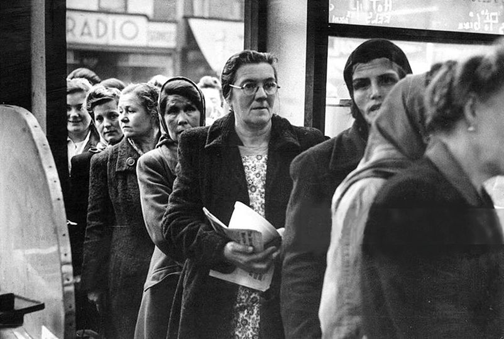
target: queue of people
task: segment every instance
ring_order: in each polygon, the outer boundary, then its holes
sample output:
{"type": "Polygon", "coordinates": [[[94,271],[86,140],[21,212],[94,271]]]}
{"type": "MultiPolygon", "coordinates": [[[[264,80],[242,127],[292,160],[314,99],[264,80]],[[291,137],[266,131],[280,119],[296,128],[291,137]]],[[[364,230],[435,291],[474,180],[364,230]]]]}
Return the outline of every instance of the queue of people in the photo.
{"type": "Polygon", "coordinates": [[[276,102],[281,83],[276,70],[278,60],[272,54],[248,50],[232,55],[224,65],[220,79],[206,77],[197,84],[186,77],[153,77],[149,83],[126,85],[122,90],[81,80],[68,80],[68,144],[72,190],[68,212],[74,270],[81,278],[77,302],[78,329],[91,329],[87,337],[118,338],[496,338],[504,337],[504,235],[491,197],[484,188],[489,179],[504,174],[504,114],[504,40],[497,41],[487,53],[438,63],[425,73],[413,75],[407,56],[397,45],[385,39],[369,39],[352,51],[342,73],[352,101],[351,111],[355,121],[351,128],[329,140],[318,129],[295,126],[278,114],[276,102]],[[285,227],[283,241],[263,247],[250,246],[249,239],[232,239],[210,222],[204,208],[226,225],[233,221],[236,202],[242,202],[280,232],[285,227]],[[256,278],[273,271],[270,285],[264,291],[221,278],[239,269],[256,278]],[[217,97],[211,104],[206,91],[217,97]]]}

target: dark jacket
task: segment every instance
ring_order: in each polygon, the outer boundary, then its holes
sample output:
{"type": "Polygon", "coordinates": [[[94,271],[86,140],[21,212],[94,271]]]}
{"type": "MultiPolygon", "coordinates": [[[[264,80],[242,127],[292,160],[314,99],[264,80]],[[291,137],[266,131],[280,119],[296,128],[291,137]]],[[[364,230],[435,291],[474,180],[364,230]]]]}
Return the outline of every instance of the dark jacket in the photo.
{"type": "Polygon", "coordinates": [[[501,338],[504,334],[504,273],[503,240],[501,227],[490,198],[483,189],[479,193],[473,186],[465,173],[443,143],[436,141],[427,151],[424,159],[410,168],[390,179],[378,194],[371,208],[364,233],[362,279],[364,330],[367,338],[501,338]]]}
{"type": "Polygon", "coordinates": [[[65,196],[65,207],[67,218],[71,223],[68,224],[69,236],[71,242],[72,262],[74,276],[81,274],[83,255],[83,245],[86,225],[89,183],[89,178],[90,160],[93,154],[97,153],[95,147],[99,144],[100,138],[93,122],[90,127],[90,134],[89,139],[84,147],[83,152],[74,156],[70,159],[71,167],[68,180],[69,186],[69,190],[65,196]]]}
{"type": "Polygon", "coordinates": [[[87,218],[87,211],[88,207],[90,167],[91,157],[95,154],[101,151],[94,147],[82,153],[72,157],[71,162],[70,189],[69,202],[66,209],[67,215],[67,219],[72,222],[69,226],[69,232],[72,250],[72,262],[74,270],[74,275],[80,275],[82,266],[83,254],[83,247],[87,218]]]}
{"type": "MultiPolygon", "coordinates": [[[[230,114],[218,120],[210,127],[193,129],[182,134],[179,146],[179,170],[169,202],[169,206],[163,220],[163,229],[165,237],[170,244],[169,250],[172,257],[181,262],[187,259],[182,273],[181,284],[184,294],[178,294],[174,309],[181,313],[177,317],[173,312],[170,321],[170,338],[222,338],[229,337],[231,333],[231,323],[238,286],[209,276],[210,269],[226,272],[230,272],[235,268],[225,261],[223,253],[224,246],[229,241],[217,234],[206,222],[201,207],[206,208],[224,223],[228,225],[236,200],[249,205],[249,198],[245,174],[238,147],[240,143],[234,127],[234,115],[230,114]]],[[[285,119],[273,114],[271,137],[269,145],[265,194],[265,218],[278,229],[285,226],[285,213],[292,186],[292,182],[289,175],[289,166],[293,158],[306,149],[324,140],[323,135],[317,130],[293,126],[285,119]]],[[[271,288],[261,295],[261,324],[260,329],[262,338],[284,338],[279,306],[280,267],[278,262],[271,288]]]]}
{"type": "Polygon", "coordinates": [[[92,157],[91,161],[89,201],[82,280],[83,289],[88,291],[107,290],[107,296],[105,325],[107,338],[133,338],[134,331],[143,288],[154,246],[146,230],[141,210],[136,170],[136,166],[139,156],[125,137],[121,142],[92,157]]]}
{"type": "Polygon", "coordinates": [[[326,265],[326,257],[331,237],[331,201],[336,188],[350,172],[356,168],[364,153],[366,145],[366,137],[363,132],[359,132],[358,124],[354,123],[352,127],[339,134],[338,136],[313,147],[299,155],[293,160],[290,171],[293,182],[293,188],[287,210],[287,219],[283,245],[284,257],[282,269],[281,306],[285,332],[287,338],[321,338],[320,323],[318,317],[320,298],[326,265]]]}

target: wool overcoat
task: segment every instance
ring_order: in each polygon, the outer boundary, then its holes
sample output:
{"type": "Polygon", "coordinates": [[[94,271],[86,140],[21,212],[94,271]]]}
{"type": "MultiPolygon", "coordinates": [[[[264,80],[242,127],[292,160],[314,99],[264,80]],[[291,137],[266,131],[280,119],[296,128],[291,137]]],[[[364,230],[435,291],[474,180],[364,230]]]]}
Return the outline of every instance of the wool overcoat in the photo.
{"type": "Polygon", "coordinates": [[[501,226],[491,200],[484,190],[475,188],[457,160],[453,157],[445,144],[438,140],[433,140],[422,160],[388,180],[377,195],[370,210],[364,234],[361,276],[363,322],[365,335],[370,339],[381,338],[502,338],[504,331],[503,318],[504,312],[504,246],[501,226]]]}
{"type": "Polygon", "coordinates": [[[106,290],[107,294],[104,325],[107,338],[118,338],[122,339],[133,338],[138,311],[154,245],[146,230],[141,209],[136,171],[137,162],[139,155],[129,143],[126,137],[120,142],[91,158],[89,201],[82,280],[83,289],[89,291],[106,290]]]}
{"type": "MultiPolygon", "coordinates": [[[[206,221],[201,208],[205,207],[224,223],[228,225],[236,200],[249,205],[249,199],[246,178],[238,147],[241,143],[235,131],[234,114],[230,114],[213,123],[210,127],[193,129],[182,134],[179,146],[179,165],[173,191],[170,197],[168,210],[163,219],[163,229],[165,237],[170,244],[170,255],[179,262],[186,260],[173,310],[180,312],[177,318],[172,311],[169,332],[170,338],[225,338],[231,336],[231,323],[238,286],[209,276],[210,269],[226,272],[230,272],[235,268],[225,261],[223,253],[225,244],[229,241],[216,233],[206,221]]],[[[308,128],[293,126],[285,119],[273,114],[271,137],[269,142],[265,191],[265,218],[277,228],[284,227],[286,208],[292,187],[292,182],[289,175],[289,167],[294,157],[308,148],[324,140],[320,131],[308,128]]],[[[272,285],[261,297],[261,320],[260,333],[262,338],[284,338],[280,313],[279,292],[281,260],[277,260],[272,285]]]]}

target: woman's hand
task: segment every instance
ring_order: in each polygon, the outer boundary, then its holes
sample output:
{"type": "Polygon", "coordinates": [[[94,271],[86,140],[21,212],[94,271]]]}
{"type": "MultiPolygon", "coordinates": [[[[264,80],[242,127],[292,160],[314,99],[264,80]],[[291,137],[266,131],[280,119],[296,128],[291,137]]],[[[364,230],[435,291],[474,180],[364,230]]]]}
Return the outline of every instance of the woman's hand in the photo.
{"type": "Polygon", "coordinates": [[[280,252],[279,248],[273,246],[268,248],[261,252],[254,252],[254,248],[251,246],[242,245],[233,241],[229,241],[224,248],[224,256],[229,262],[246,271],[252,273],[263,273],[267,272],[280,252]]]}
{"type": "Polygon", "coordinates": [[[104,311],[104,301],[105,291],[99,290],[97,291],[92,291],[88,292],[87,296],[89,301],[93,304],[94,304],[97,310],[100,314],[104,311]]]}

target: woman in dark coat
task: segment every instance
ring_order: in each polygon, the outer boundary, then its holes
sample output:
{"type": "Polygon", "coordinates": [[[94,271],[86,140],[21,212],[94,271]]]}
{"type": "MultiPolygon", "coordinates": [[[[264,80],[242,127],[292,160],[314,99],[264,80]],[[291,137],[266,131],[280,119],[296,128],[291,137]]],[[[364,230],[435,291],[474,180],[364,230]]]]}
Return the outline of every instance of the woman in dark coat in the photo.
{"type": "Polygon", "coordinates": [[[154,246],[146,230],[142,215],[136,173],[137,160],[142,154],[154,148],[159,139],[159,124],[157,108],[158,88],[145,84],[131,84],[122,91],[119,102],[120,126],[124,133],[124,139],[117,144],[92,157],[91,164],[89,201],[82,280],[83,289],[87,290],[89,299],[97,303],[97,307],[103,318],[104,333],[107,339],[115,338],[122,339],[133,338],[135,326],[143,288],[154,246]]]}
{"type": "Polygon", "coordinates": [[[365,335],[369,338],[501,338],[504,334],[504,263],[502,230],[491,199],[483,187],[484,182],[494,176],[504,174],[504,133],[504,116],[502,112],[504,101],[504,45],[500,44],[486,55],[476,55],[463,62],[447,62],[426,90],[426,126],[431,137],[424,157],[412,166],[388,180],[377,195],[371,208],[364,233],[362,268],[362,293],[365,335]]]}
{"type": "Polygon", "coordinates": [[[172,312],[169,329],[169,338],[284,338],[280,314],[279,295],[280,263],[276,260],[280,248],[272,246],[261,252],[254,252],[254,248],[236,243],[214,231],[205,219],[202,208],[206,208],[224,223],[228,225],[236,200],[246,204],[262,215],[276,228],[284,228],[286,207],[292,186],[288,171],[292,159],[302,151],[325,139],[318,130],[293,126],[285,119],[273,114],[274,106],[278,87],[274,59],[270,54],[253,51],[244,51],[232,56],[225,65],[222,74],[223,93],[231,109],[229,114],[213,123],[211,127],[192,129],[181,136],[179,146],[179,171],[163,222],[163,230],[168,243],[171,257],[181,262],[186,260],[180,283],[181,290],[175,305],[180,308],[178,317],[172,312]],[[229,274],[237,267],[253,273],[262,273],[267,271],[271,265],[275,265],[275,271],[270,288],[263,293],[208,276],[210,269],[229,274]]]}
{"type": "Polygon", "coordinates": [[[162,137],[155,149],[143,155],[138,161],[137,172],[143,216],[150,236],[156,246],[151,259],[148,276],[145,285],[135,331],[135,338],[142,339],[157,339],[166,337],[171,307],[174,297],[182,266],[168,255],[167,244],[162,233],[161,224],[162,217],[166,210],[170,193],[176,176],[175,169],[178,159],[177,153],[178,143],[181,133],[194,127],[203,126],[205,122],[205,102],[203,94],[195,83],[185,77],[175,77],[168,80],[161,88],[159,100],[159,112],[162,137]]]}
{"type": "Polygon", "coordinates": [[[321,330],[318,315],[323,279],[326,266],[326,257],[330,239],[331,223],[331,200],[336,188],[350,172],[356,168],[363,155],[367,143],[368,131],[371,121],[387,95],[398,81],[412,72],[407,58],[403,51],[392,42],[382,39],[370,39],[358,46],[349,56],[344,69],[344,79],[352,100],[352,114],[355,120],[352,126],[337,136],[306,151],[294,159],[291,168],[291,174],[294,184],[287,211],[287,219],[284,243],[284,260],[282,268],[282,312],[285,331],[288,338],[321,338],[321,330]],[[365,71],[360,71],[363,65],[365,71]]]}

